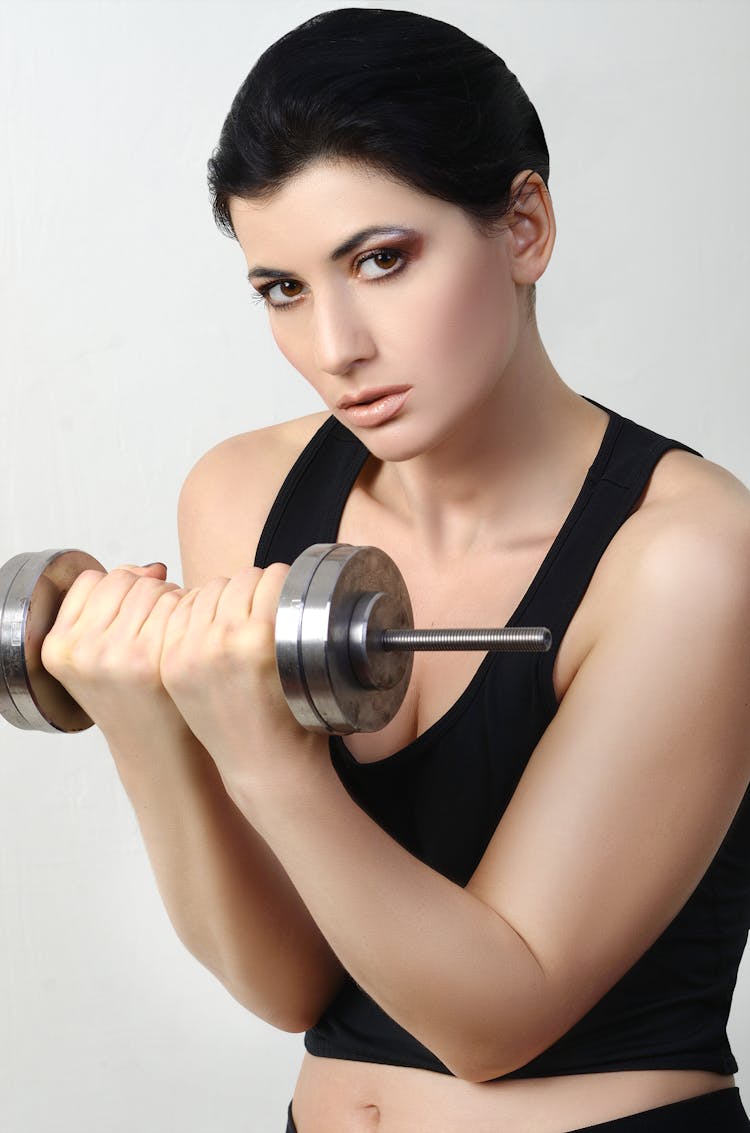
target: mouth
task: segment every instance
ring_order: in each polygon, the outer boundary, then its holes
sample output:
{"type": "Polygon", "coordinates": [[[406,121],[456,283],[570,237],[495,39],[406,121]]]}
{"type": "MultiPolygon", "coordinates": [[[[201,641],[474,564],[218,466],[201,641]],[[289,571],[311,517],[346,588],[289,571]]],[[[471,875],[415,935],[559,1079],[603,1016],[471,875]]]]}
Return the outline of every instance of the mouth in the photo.
{"type": "Polygon", "coordinates": [[[377,427],[397,416],[408,399],[412,387],[401,385],[361,391],[360,393],[345,396],[338,402],[337,407],[344,417],[354,426],[365,428],[377,427]]]}
{"type": "Polygon", "coordinates": [[[385,398],[406,393],[411,387],[404,385],[385,387],[374,389],[366,390],[354,395],[346,395],[336,404],[340,410],[346,410],[354,406],[361,406],[370,405],[385,398]]]}

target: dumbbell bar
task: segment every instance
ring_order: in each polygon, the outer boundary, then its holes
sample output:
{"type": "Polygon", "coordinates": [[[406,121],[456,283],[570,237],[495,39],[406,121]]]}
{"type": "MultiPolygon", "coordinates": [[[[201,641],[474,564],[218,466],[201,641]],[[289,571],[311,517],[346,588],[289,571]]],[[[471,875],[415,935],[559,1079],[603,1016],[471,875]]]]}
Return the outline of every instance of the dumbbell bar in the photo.
{"type": "MultiPolygon", "coordinates": [[[[552,639],[547,628],[442,629],[414,630],[411,605],[405,583],[394,562],[379,548],[317,543],[302,553],[291,566],[280,595],[275,624],[276,662],[283,691],[295,719],[311,731],[342,734],[378,731],[397,713],[408,687],[414,650],[547,651],[552,639]]],[[[79,550],[49,550],[15,556],[0,569],[0,715],[20,729],[70,733],[87,729],[93,722],[62,686],[42,667],[41,647],[74,580],[84,569],[106,570],[95,558],[79,550]]]]}

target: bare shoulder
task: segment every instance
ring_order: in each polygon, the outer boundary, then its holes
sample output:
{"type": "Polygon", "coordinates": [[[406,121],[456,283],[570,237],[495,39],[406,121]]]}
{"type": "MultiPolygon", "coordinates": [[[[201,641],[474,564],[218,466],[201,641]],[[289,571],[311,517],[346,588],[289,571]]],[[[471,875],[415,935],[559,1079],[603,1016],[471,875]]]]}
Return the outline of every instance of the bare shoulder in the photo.
{"type": "Polygon", "coordinates": [[[747,621],[750,611],[750,492],[740,480],[722,466],[684,452],[674,452],[671,466],[665,469],[651,503],[647,502],[640,519],[645,544],[640,563],[633,573],[633,583],[643,592],[656,598],[669,596],[678,610],[704,624],[709,633],[711,620],[717,625],[747,621]]]}
{"type": "Polygon", "coordinates": [[[695,550],[701,546],[710,547],[717,562],[725,555],[730,558],[747,552],[750,535],[750,491],[742,482],[723,466],[681,450],[670,450],[657,464],[641,504],[623,529],[629,537],[631,552],[651,548],[654,555],[675,557],[692,545],[695,550]]]}
{"type": "Polygon", "coordinates": [[[259,537],[270,509],[290,469],[306,445],[328,417],[327,411],[228,437],[204,454],[191,469],[182,487],[178,507],[178,523],[184,582],[190,586],[200,585],[210,578],[220,576],[229,577],[253,562],[259,537]]]}
{"type": "Polygon", "coordinates": [[[710,499],[716,504],[736,511],[740,515],[750,513],[750,491],[745,484],[723,466],[680,449],[673,449],[665,453],[655,467],[644,503],[649,504],[679,503],[686,505],[695,496],[697,504],[710,499]]]}
{"type": "Polygon", "coordinates": [[[602,570],[597,580],[592,608],[597,613],[592,624],[600,631],[620,618],[624,608],[638,600],[638,587],[660,584],[700,603],[730,595],[750,594],[747,579],[750,575],[750,491],[737,477],[720,465],[681,450],[670,450],[659,461],[638,507],[621,528],[602,561],[602,570]]]}

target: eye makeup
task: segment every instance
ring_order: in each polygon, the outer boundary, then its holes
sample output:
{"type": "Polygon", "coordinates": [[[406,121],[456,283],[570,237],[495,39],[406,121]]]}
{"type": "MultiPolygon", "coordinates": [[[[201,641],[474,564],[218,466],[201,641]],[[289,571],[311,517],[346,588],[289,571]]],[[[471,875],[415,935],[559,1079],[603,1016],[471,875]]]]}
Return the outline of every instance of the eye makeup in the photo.
{"type": "MultiPolygon", "coordinates": [[[[411,259],[411,253],[402,247],[390,246],[384,246],[372,250],[356,259],[354,265],[356,271],[366,263],[371,262],[376,265],[379,257],[389,259],[397,258],[397,264],[394,268],[385,270],[374,275],[366,276],[368,282],[379,283],[401,273],[406,267],[411,259]]],[[[275,310],[280,310],[297,305],[299,296],[287,296],[287,301],[275,301],[270,298],[270,292],[287,284],[300,285],[298,280],[291,276],[283,275],[279,272],[280,277],[254,289],[256,293],[253,298],[254,303],[262,303],[275,310]]]]}
{"type": "MultiPolygon", "coordinates": [[[[376,237],[387,237],[403,240],[410,241],[418,237],[419,233],[413,228],[401,225],[369,226],[357,232],[335,248],[328,257],[330,263],[336,262],[366,242],[376,237]]],[[[248,270],[248,280],[252,283],[253,278],[262,277],[275,280],[293,278],[295,273],[291,270],[283,270],[255,265],[248,270]]]]}

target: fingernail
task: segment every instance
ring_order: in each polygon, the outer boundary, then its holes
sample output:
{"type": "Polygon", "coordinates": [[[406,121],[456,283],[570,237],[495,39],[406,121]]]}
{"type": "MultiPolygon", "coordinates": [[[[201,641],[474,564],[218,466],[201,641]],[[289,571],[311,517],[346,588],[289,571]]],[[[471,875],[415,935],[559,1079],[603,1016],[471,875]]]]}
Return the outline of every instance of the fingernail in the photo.
{"type": "Polygon", "coordinates": [[[167,564],[157,561],[144,565],[143,569],[147,569],[152,566],[157,565],[162,566],[167,571],[167,564]]]}

